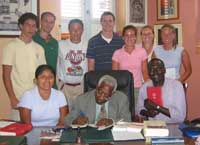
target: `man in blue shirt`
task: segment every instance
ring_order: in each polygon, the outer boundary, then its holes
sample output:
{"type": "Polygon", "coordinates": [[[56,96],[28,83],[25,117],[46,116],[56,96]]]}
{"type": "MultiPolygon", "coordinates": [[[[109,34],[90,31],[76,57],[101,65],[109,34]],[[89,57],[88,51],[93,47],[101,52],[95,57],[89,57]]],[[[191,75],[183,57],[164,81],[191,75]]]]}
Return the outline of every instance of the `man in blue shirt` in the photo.
{"type": "Polygon", "coordinates": [[[102,27],[102,31],[90,39],[88,43],[87,55],[86,56],[88,59],[88,71],[97,70],[111,70],[112,68],[112,56],[115,50],[120,48],[122,47],[124,43],[121,37],[114,33],[113,30],[115,22],[115,16],[110,12],[105,11],[101,16],[100,22],[101,22],[102,27]]]}

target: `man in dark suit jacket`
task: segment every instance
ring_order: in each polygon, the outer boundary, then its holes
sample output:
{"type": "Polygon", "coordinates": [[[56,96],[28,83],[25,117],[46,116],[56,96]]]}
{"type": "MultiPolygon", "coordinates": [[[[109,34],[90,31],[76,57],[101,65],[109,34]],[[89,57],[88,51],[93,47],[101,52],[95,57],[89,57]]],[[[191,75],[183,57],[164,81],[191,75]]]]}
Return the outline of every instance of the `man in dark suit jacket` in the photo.
{"type": "Polygon", "coordinates": [[[95,123],[100,122],[103,120],[110,119],[117,121],[122,119],[125,121],[131,121],[131,115],[129,109],[129,104],[128,97],[124,94],[122,92],[116,91],[117,85],[117,81],[112,77],[108,75],[103,75],[105,76],[101,77],[95,90],[90,91],[78,97],[77,98],[74,105],[73,106],[71,112],[66,116],[65,121],[65,125],[68,126],[72,124],[76,124],[95,123]],[[100,113],[101,115],[102,106],[105,106],[105,112],[107,112],[105,117],[103,118],[99,118],[100,113]]]}

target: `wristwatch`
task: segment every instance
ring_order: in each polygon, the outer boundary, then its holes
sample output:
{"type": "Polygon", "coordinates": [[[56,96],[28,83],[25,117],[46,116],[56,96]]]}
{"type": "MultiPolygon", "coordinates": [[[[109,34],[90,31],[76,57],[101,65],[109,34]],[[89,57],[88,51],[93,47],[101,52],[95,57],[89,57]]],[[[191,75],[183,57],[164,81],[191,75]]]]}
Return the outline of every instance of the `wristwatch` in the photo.
{"type": "Polygon", "coordinates": [[[159,110],[160,108],[159,104],[158,106],[157,104],[156,109],[159,110]]]}

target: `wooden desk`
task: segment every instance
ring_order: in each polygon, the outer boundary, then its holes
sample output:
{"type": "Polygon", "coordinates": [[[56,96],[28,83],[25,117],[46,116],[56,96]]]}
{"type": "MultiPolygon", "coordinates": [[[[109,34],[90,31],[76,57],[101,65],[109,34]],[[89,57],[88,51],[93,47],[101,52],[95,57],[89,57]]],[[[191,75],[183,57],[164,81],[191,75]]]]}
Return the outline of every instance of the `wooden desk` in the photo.
{"type": "MultiPolygon", "coordinates": [[[[40,127],[42,128],[35,128],[25,136],[27,136],[28,145],[78,145],[76,144],[66,143],[62,144],[58,142],[52,142],[49,140],[40,140],[40,134],[42,130],[46,130],[51,128],[44,127],[40,127]]],[[[119,142],[107,143],[89,144],[92,145],[134,145],[132,144],[137,145],[145,145],[145,142],[143,141],[125,141],[123,142],[119,142]]],[[[169,132],[169,136],[180,136],[178,137],[182,136],[182,135],[181,131],[176,127],[179,125],[175,124],[170,124],[169,126],[168,124],[169,132]]],[[[188,145],[194,145],[194,140],[191,140],[185,137],[184,136],[185,142],[185,144],[188,145]]],[[[84,145],[89,145],[87,144],[81,144],[84,145]]]]}

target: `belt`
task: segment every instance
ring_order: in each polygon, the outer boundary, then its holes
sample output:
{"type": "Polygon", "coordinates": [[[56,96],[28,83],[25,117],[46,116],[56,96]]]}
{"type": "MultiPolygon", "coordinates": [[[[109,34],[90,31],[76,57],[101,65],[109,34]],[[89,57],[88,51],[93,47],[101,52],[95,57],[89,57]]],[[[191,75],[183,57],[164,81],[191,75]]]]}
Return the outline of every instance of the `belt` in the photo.
{"type": "Polygon", "coordinates": [[[69,83],[63,83],[60,89],[61,91],[63,89],[64,85],[75,86],[77,86],[81,84],[82,83],[73,83],[75,84],[69,83]]]}
{"type": "Polygon", "coordinates": [[[80,85],[80,83],[73,83],[75,84],[68,83],[64,83],[64,85],[75,86],[80,85]]]}

